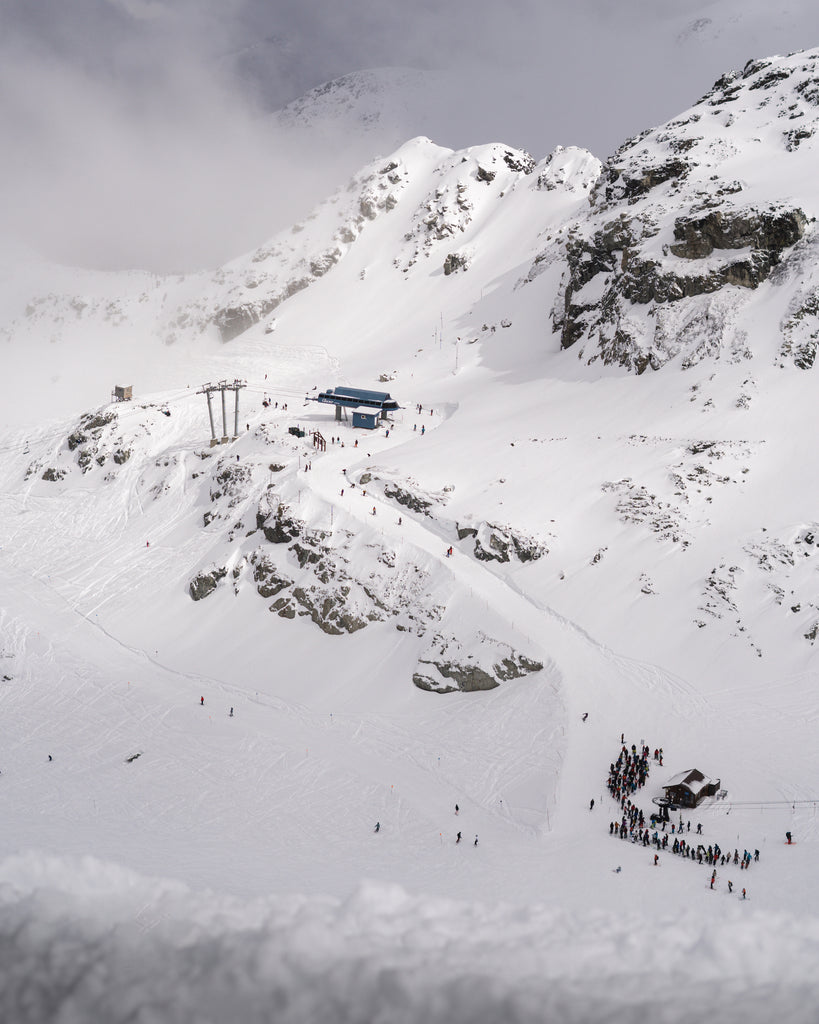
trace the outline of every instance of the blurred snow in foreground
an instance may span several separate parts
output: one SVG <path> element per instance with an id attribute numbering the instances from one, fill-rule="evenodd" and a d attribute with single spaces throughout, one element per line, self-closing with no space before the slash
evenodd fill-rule
<path id="1" fill-rule="evenodd" d="M 751 902 L 737 902 L 736 911 L 718 922 L 691 912 L 672 919 L 620 918 L 609 913 L 572 914 L 542 906 L 521 908 L 412 897 L 395 885 L 365 884 L 347 901 L 287 896 L 243 904 L 171 882 L 156 882 L 89 858 L 78 861 L 32 856 L 6 859 L 0 866 L 0 952 L 3 979 L 0 1018 L 10 1024 L 141 1022 L 263 1022 L 335 1024 L 342 1022 L 498 1022 L 687 1021 L 713 1019 L 725 1024 L 765 1021 L 814 1022 L 819 994 L 819 921 L 754 912 Z"/>

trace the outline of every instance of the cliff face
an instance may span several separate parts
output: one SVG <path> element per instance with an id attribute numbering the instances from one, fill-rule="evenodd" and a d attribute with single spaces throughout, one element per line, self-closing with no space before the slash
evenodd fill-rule
<path id="1" fill-rule="evenodd" d="M 793 287 L 780 291 L 781 355 L 802 367 L 812 364 L 815 352 L 815 288 L 805 271 L 805 255 L 813 246 L 815 204 L 810 179 L 819 110 L 819 54 L 813 52 L 749 63 L 742 72 L 725 75 L 696 105 L 676 119 L 626 142 L 606 161 L 583 214 L 574 221 L 558 244 L 564 267 L 551 318 L 563 349 L 575 348 L 583 361 L 616 364 L 638 373 L 660 367 L 678 356 L 684 369 L 709 356 L 742 360 L 751 356 L 743 319 L 760 289 L 790 282 Z"/>

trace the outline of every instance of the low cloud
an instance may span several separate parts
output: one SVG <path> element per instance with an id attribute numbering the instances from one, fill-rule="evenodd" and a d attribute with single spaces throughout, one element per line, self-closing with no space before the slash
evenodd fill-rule
<path id="1" fill-rule="evenodd" d="M 4 196 L 0 232 L 7 245 L 27 247 L 60 261 L 104 268 L 141 267 L 161 272 L 214 266 L 254 246 L 298 218 L 374 154 L 345 137 L 312 145 L 276 128 L 265 115 L 326 80 L 358 69 L 389 66 L 452 70 L 458 85 L 442 94 L 427 134 L 452 148 L 498 140 L 545 156 L 556 144 L 581 144 L 603 157 L 629 135 L 668 118 L 692 103 L 721 72 L 770 50 L 809 45 L 819 39 L 819 12 L 806 0 L 796 0 L 787 20 L 765 10 L 749 11 L 736 0 L 701 0 L 683 13 L 671 2 L 584 0 L 572 5 L 515 0 L 505 5 L 422 1 L 414 5 L 356 0 L 344 5 L 283 0 L 272 7 L 259 0 L 77 0 L 69 5 L 5 0 L 0 55 L 0 131 L 5 142 L 0 181 Z"/>

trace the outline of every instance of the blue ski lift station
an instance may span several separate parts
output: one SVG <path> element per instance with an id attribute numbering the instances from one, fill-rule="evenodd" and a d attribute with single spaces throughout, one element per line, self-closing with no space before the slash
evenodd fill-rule
<path id="1" fill-rule="evenodd" d="M 380 421 L 387 419 L 387 414 L 400 408 L 398 403 L 389 393 L 348 387 L 335 387 L 321 392 L 312 400 L 325 404 L 335 405 L 335 420 L 340 421 L 347 418 L 347 413 L 352 412 L 352 426 L 367 429 L 376 429 Z"/>

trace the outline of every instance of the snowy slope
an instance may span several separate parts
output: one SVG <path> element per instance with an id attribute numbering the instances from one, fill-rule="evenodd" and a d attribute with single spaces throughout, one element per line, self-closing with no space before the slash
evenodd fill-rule
<path id="1" fill-rule="evenodd" d="M 809 175 L 811 136 L 787 150 L 792 98 L 810 127 L 814 53 L 748 68 L 678 120 L 624 147 L 603 167 L 586 151 L 563 148 L 542 162 L 500 144 L 452 152 L 419 137 L 365 170 L 304 222 L 216 273 L 170 280 L 55 270 L 51 290 L 27 295 L 18 282 L 44 268 L 10 267 L 2 295 L 7 351 L 33 377 L 56 352 L 68 410 L 7 427 L 0 439 L 0 785 L 5 1019 L 124 1020 L 141 1004 L 147 1019 L 182 1020 L 282 1020 L 623 1020 L 648 1011 L 661 1020 L 811 1018 L 816 996 L 816 653 L 817 486 L 811 475 L 814 364 L 783 349 L 797 305 L 801 352 L 810 338 L 809 272 L 815 187 Z M 720 864 L 716 892 L 709 890 L 710 868 L 612 838 L 608 825 L 620 815 L 604 784 L 622 736 L 664 750 L 637 802 L 647 811 L 669 777 L 693 765 L 720 779 L 726 794 L 690 815 L 708 843 L 762 853 L 748 872 Z M 677 222 L 695 219 L 710 181 L 723 213 L 799 207 L 801 238 L 778 249 L 750 230 L 748 245 L 694 258 L 671 253 Z M 388 389 L 403 405 L 389 427 L 365 434 L 305 398 L 338 383 Z M 707 259 L 714 290 L 639 303 L 621 286 L 628 260 L 671 267 Z M 650 324 L 665 316 L 677 347 L 635 374 L 635 359 L 604 360 L 607 316 L 636 327 L 621 352 L 647 351 Z M 212 448 L 202 383 L 242 380 L 237 439 Z M 584 292 L 583 337 L 570 345 L 553 312 L 571 290 Z M 630 254 L 598 244 L 610 224 L 653 220 Z M 771 270 L 753 288 L 719 277 L 720 267 L 765 258 Z M 111 407 L 92 398 L 114 383 L 135 383 L 136 401 Z M 697 350 L 680 325 L 698 315 L 718 340 Z M 676 145 L 687 172 L 659 182 L 651 174 Z M 702 980 L 683 1003 L 661 998 L 693 973 Z M 326 452 L 287 431 L 297 426 L 325 435 Z"/>

